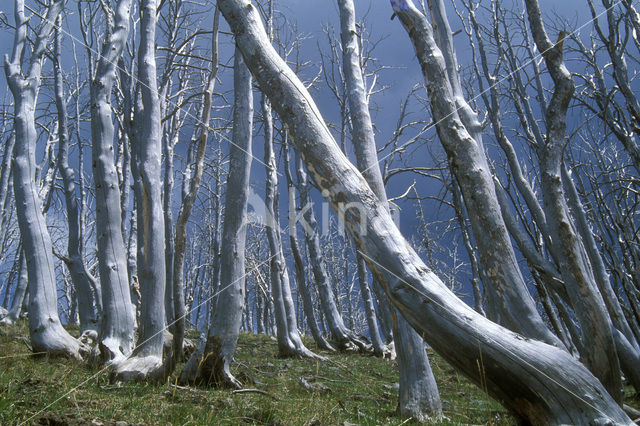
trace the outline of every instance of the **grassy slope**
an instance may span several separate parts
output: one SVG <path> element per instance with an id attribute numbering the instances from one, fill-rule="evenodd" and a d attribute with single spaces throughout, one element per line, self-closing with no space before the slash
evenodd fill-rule
<path id="1" fill-rule="evenodd" d="M 87 424 L 92 421 L 107 425 L 118 421 L 137 424 L 285 424 L 404 424 L 393 412 L 397 403 L 397 392 L 391 387 L 398 380 L 395 363 L 357 354 L 328 354 L 330 362 L 301 359 L 281 359 L 277 357 L 277 345 L 270 337 L 261 335 L 241 335 L 234 373 L 249 388 L 265 390 L 269 395 L 254 393 L 232 394 L 229 390 L 182 388 L 167 384 L 163 386 L 136 384 L 115 385 L 108 382 L 106 373 L 69 360 L 32 356 L 23 341 L 28 332 L 23 324 L 16 328 L 0 327 L 0 425 L 16 424 L 24 422 L 40 424 Z M 430 353 L 444 408 L 445 419 L 442 424 L 511 424 L 515 421 L 503 408 L 458 374 L 440 358 Z M 302 376 L 309 382 L 320 382 L 330 389 L 323 392 L 306 391 L 298 380 Z"/>

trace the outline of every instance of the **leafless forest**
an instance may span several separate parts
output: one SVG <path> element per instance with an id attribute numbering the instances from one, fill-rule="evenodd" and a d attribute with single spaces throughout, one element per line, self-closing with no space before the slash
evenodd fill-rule
<path id="1" fill-rule="evenodd" d="M 0 319 L 7 327 L 27 318 L 32 352 L 71 358 L 109 372 L 112 382 L 164 383 L 174 372 L 183 386 L 242 388 L 231 369 L 240 332 L 274 335 L 280 356 L 327 360 L 318 350 L 355 352 L 398 360 L 398 415 L 420 421 L 441 419 L 442 405 L 425 344 L 527 424 L 632 424 L 639 414 L 622 402 L 624 385 L 640 391 L 640 105 L 640 5 L 632 0 L 574 0 L 571 7 L 544 0 L 401 0 L 379 1 L 325 0 L 332 20 L 310 32 L 311 14 L 302 15 L 300 2 L 279 0 L 4 0 L 0 17 L 5 75 L 0 110 Z M 78 324 L 82 337 L 72 337 L 66 326 Z M 201 339 L 185 337 L 194 328 Z"/>

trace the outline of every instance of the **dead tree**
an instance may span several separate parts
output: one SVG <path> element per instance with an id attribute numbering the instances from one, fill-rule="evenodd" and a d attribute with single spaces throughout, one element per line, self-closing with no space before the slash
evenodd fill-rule
<path id="1" fill-rule="evenodd" d="M 535 423 L 581 423 L 606 420 L 627 424 L 632 422 L 592 374 L 565 351 L 541 342 L 527 339 L 496 324 L 478 314 L 450 292 L 433 272 L 429 271 L 394 226 L 390 216 L 353 165 L 349 163 L 336 144 L 306 88 L 273 49 L 255 7 L 247 0 L 219 0 L 218 5 L 235 35 L 248 67 L 290 130 L 295 148 L 301 153 L 312 179 L 325 194 L 333 209 L 345 216 L 347 227 L 374 274 L 382 282 L 393 303 L 416 330 L 423 333 L 428 343 L 456 368 L 479 384 L 483 382 L 488 392 L 521 417 Z M 412 19 L 417 9 L 405 2 L 393 2 L 394 10 L 412 28 L 421 21 Z M 350 202 L 359 203 L 362 209 L 341 211 L 341 204 Z M 441 55 L 436 60 L 440 69 L 445 66 Z M 397 279 L 385 281 L 385 274 Z"/>
<path id="2" fill-rule="evenodd" d="M 24 0 L 15 0 L 14 5 L 15 29 L 12 55 L 4 56 L 4 68 L 9 88 L 14 98 L 14 120 L 15 146 L 13 156 L 13 187 L 19 224 L 28 272 L 29 309 L 29 327 L 32 349 L 36 352 L 46 352 L 53 355 L 61 355 L 80 358 L 80 343 L 68 334 L 59 321 L 55 273 L 51 239 L 43 212 L 41 199 L 37 189 L 35 172 L 36 168 L 35 157 L 37 134 L 35 124 L 35 113 L 38 91 L 40 86 L 43 57 L 49 37 L 53 31 L 57 17 L 63 9 L 64 1 L 60 0 L 53 3 L 47 8 L 46 14 L 38 28 L 27 68 L 23 67 L 24 54 L 29 42 Z"/>

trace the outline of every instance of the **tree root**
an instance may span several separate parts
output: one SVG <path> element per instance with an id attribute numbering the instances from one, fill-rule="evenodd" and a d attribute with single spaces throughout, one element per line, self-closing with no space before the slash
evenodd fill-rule
<path id="1" fill-rule="evenodd" d="M 46 353 L 51 356 L 59 356 L 71 358 L 82 361 L 82 355 L 88 353 L 89 349 L 78 340 L 72 337 L 62 326 L 59 322 L 50 324 L 46 327 L 41 327 L 30 333 L 31 350 L 35 353 Z"/>
<path id="2" fill-rule="evenodd" d="M 161 356 L 149 355 L 145 356 L 137 355 L 129 358 L 115 366 L 109 377 L 110 382 L 129 382 L 164 383 L 166 380 L 166 369 Z"/>

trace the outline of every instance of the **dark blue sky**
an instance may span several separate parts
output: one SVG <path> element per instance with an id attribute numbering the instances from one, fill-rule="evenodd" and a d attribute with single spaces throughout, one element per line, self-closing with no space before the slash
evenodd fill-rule
<path id="1" fill-rule="evenodd" d="M 391 137 L 398 118 L 401 102 L 412 87 L 423 79 L 408 37 L 398 20 L 390 20 L 392 10 L 387 0 L 355 0 L 356 12 L 359 20 L 366 14 L 366 22 L 372 39 L 380 41 L 374 53 L 380 64 L 393 67 L 380 73 L 379 85 L 388 85 L 389 89 L 371 99 L 376 107 L 373 116 L 377 131 L 377 142 L 380 147 Z M 307 72 L 308 76 L 315 74 L 319 68 L 318 44 L 326 46 L 326 36 L 323 32 L 323 26 L 333 27 L 337 39 L 339 23 L 336 0 L 276 0 L 277 8 L 289 23 L 296 22 L 301 33 L 309 37 L 302 51 L 303 59 L 311 62 L 311 67 Z M 585 0 L 558 1 L 554 0 L 541 0 L 540 4 L 544 15 L 550 17 L 557 13 L 578 28 L 589 22 L 590 18 Z M 339 120 L 339 112 L 335 101 L 321 82 L 313 95 L 325 119 L 336 124 Z M 259 161 L 254 161 L 252 183 L 257 193 L 263 193 L 264 185 L 262 159 L 262 138 L 256 137 L 254 153 Z M 416 225 L 414 202 L 401 203 L 402 211 L 401 228 L 406 237 L 414 234 Z M 404 192 L 415 177 L 406 175 L 391 180 L 388 186 L 389 197 L 394 197 Z M 461 34 L 456 37 L 459 61 L 463 67 L 468 65 L 470 56 L 466 35 Z M 420 195 L 434 195 L 440 188 L 440 184 L 434 180 L 419 179 L 417 188 Z M 233 43 L 230 36 L 221 36 L 221 61 L 229 64 L 233 49 Z M 223 71 L 217 91 L 228 93 L 232 86 L 232 73 Z M 0 50 L 0 56 L 10 52 L 13 32 L 4 30 Z M 412 119 L 429 119 L 429 110 L 416 102 L 412 108 Z M 13 23 L 13 1 L 2 0 L 3 11 L 9 22 Z M 462 27 L 459 20 L 447 1 L 450 23 L 454 31 Z M 419 152 L 412 160 L 415 165 L 427 165 L 428 160 L 426 152 Z M 67 28 L 77 28 L 76 6 L 69 2 L 68 7 L 72 12 L 67 18 L 74 22 Z M 522 0 L 508 0 L 503 3 L 503 7 L 510 5 L 517 11 L 522 11 Z M 6 84 L 1 84 L 0 97 L 8 96 Z M 83 62 L 85 53 L 81 46 L 76 46 Z M 588 24 L 584 30 L 586 35 L 592 28 Z M 280 199 L 286 209 L 286 195 Z M 209 29 L 210 16 L 203 25 Z M 256 110 L 258 106 L 259 94 L 256 93 Z M 65 45 L 68 50 L 69 37 Z M 73 34 L 79 40 L 80 34 Z M 51 70 L 48 64 L 45 70 Z M 423 98 L 425 93 L 418 93 Z"/>

